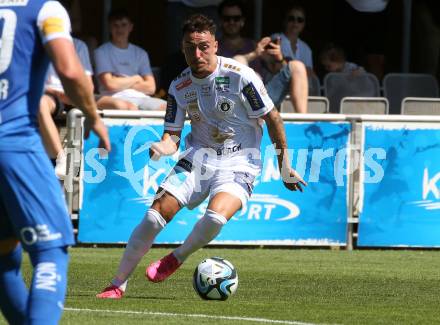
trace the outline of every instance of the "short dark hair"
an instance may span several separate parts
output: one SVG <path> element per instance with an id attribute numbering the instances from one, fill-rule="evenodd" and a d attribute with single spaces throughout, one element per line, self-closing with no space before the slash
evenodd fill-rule
<path id="1" fill-rule="evenodd" d="M 127 10 L 122 8 L 117 8 L 119 9 L 114 9 L 109 13 L 108 17 L 108 21 L 111 22 L 118 20 L 127 19 L 131 22 L 133 22 Z"/>
<path id="2" fill-rule="evenodd" d="M 188 33 L 199 32 L 208 31 L 213 35 L 215 35 L 216 31 L 216 26 L 213 20 L 204 15 L 200 14 L 193 14 L 187 19 L 185 21 L 182 27 L 182 32 L 183 34 Z"/>
<path id="3" fill-rule="evenodd" d="M 344 62 L 346 61 L 346 57 L 345 52 L 342 47 L 340 47 L 337 45 L 333 43 L 329 43 L 324 46 L 324 47 L 321 51 L 321 52 L 319 56 L 320 60 L 328 60 L 332 62 Z"/>
<path id="4" fill-rule="evenodd" d="M 246 14 L 244 5 L 242 1 L 240 0 L 225 0 L 221 2 L 218 7 L 218 12 L 219 16 L 223 16 L 222 15 L 224 8 L 229 7 L 238 7 L 240 10 L 242 14 L 242 16 L 245 16 Z"/>

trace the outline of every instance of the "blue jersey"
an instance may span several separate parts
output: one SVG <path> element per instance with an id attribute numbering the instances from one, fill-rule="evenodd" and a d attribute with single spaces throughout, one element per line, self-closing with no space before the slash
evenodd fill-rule
<path id="1" fill-rule="evenodd" d="M 8 0 L 0 2 L 0 134 L 0 151 L 43 151 L 37 127 L 37 115 L 49 61 L 43 45 L 46 42 L 57 37 L 64 37 L 69 38 L 70 24 L 67 14 L 58 2 L 44 0 Z"/>
<path id="2" fill-rule="evenodd" d="M 72 228 L 59 182 L 55 175 L 53 168 L 45 152 L 38 132 L 37 115 L 46 75 L 49 59 L 44 48 L 45 43 L 60 37 L 70 39 L 70 22 L 66 11 L 58 2 L 42 0 L 0 0 L 0 240 L 12 237 L 19 238 L 24 248 L 29 251 L 37 251 L 74 244 Z"/>

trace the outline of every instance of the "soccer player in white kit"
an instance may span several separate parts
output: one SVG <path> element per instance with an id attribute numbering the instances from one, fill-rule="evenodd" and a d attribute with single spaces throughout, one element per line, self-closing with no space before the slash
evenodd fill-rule
<path id="1" fill-rule="evenodd" d="M 161 141 L 153 144 L 150 149 L 150 157 L 154 159 L 173 154 L 177 151 L 186 113 L 191 118 L 191 133 L 185 138 L 186 152 L 163 183 L 155 200 L 142 221 L 134 230 L 129 240 L 117 272 L 110 285 L 96 297 L 117 299 L 121 298 L 126 290 L 127 280 L 141 259 L 148 251 L 157 235 L 182 207 L 194 208 L 209 196 L 209 202 L 205 214 L 196 224 L 184 243 L 168 255 L 150 265 L 146 271 L 146 277 L 153 282 L 163 281 L 176 271 L 188 256 L 214 239 L 229 219 L 246 204 L 252 192 L 254 179 L 261 171 L 260 145 L 262 134 L 261 119 L 266 122 L 271 140 L 279 151 L 278 160 L 284 185 L 292 191 L 301 190 L 306 184 L 290 165 L 287 153 L 287 144 L 282 120 L 269 97 L 261 80 L 253 70 L 232 59 L 216 56 L 217 42 L 215 38 L 215 26 L 213 21 L 202 15 L 197 14 L 190 17 L 183 26 L 183 39 L 182 46 L 186 61 L 189 67 L 171 83 L 165 120 L 165 130 Z"/>

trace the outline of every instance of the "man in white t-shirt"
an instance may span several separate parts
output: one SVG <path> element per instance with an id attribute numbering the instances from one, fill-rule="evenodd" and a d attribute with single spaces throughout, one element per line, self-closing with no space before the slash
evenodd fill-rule
<path id="1" fill-rule="evenodd" d="M 129 36 L 133 28 L 133 24 L 127 12 L 123 10 L 117 10 L 110 13 L 108 18 L 110 27 L 111 37 L 111 42 L 105 43 L 95 50 L 94 54 L 96 67 L 95 72 L 98 77 L 99 91 L 101 94 L 124 99 L 136 104 L 141 110 L 164 110 L 166 107 L 166 101 L 158 98 L 151 97 L 156 92 L 156 85 L 150 64 L 149 56 L 145 50 L 129 42 Z"/>
<path id="2" fill-rule="evenodd" d="M 232 59 L 216 55 L 218 45 L 215 36 L 215 25 L 212 20 L 198 13 L 190 17 L 183 26 L 183 50 L 188 67 L 170 84 L 167 108 L 165 119 L 165 130 L 161 141 L 152 144 L 150 151 L 151 160 L 174 154 L 177 150 L 186 114 L 191 118 L 191 132 L 185 139 L 186 154 L 182 157 L 162 184 L 152 205 L 141 222 L 134 230 L 131 235 L 117 272 L 110 285 L 97 295 L 98 298 L 120 299 L 125 291 L 128 278 L 142 258 L 148 251 L 157 235 L 182 207 L 193 208 L 209 197 L 209 202 L 205 214 L 196 224 L 184 243 L 163 258 L 151 264 L 146 271 L 146 277 L 153 282 L 161 282 L 175 272 L 188 256 L 214 239 L 220 231 L 223 225 L 238 211 L 245 206 L 252 192 L 254 179 L 261 171 L 260 147 L 262 134 L 261 119 L 265 121 L 272 141 L 279 151 L 278 161 L 284 185 L 290 190 L 301 190 L 306 184 L 290 165 L 287 150 L 287 143 L 282 120 L 267 92 L 261 80 L 252 69 Z"/>

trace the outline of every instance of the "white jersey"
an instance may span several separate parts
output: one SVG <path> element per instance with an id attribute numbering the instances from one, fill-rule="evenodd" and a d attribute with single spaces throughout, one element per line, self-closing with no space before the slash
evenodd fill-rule
<path id="1" fill-rule="evenodd" d="M 182 130 L 187 113 L 191 121 L 191 132 L 185 139 L 186 149 L 192 148 L 191 152 L 186 158 L 191 160 L 195 152 L 201 148 L 208 148 L 215 152 L 216 158 L 203 162 L 219 166 L 225 166 L 225 160 L 232 162 L 246 162 L 254 165 L 257 169 L 261 167 L 260 152 L 262 129 L 258 118 L 268 113 L 274 106 L 261 80 L 252 69 L 232 59 L 218 56 L 217 68 L 212 74 L 202 79 L 194 78 L 189 67 L 170 84 L 165 123 L 165 130 L 178 131 Z M 254 154 L 249 157 L 250 150 Z"/>

